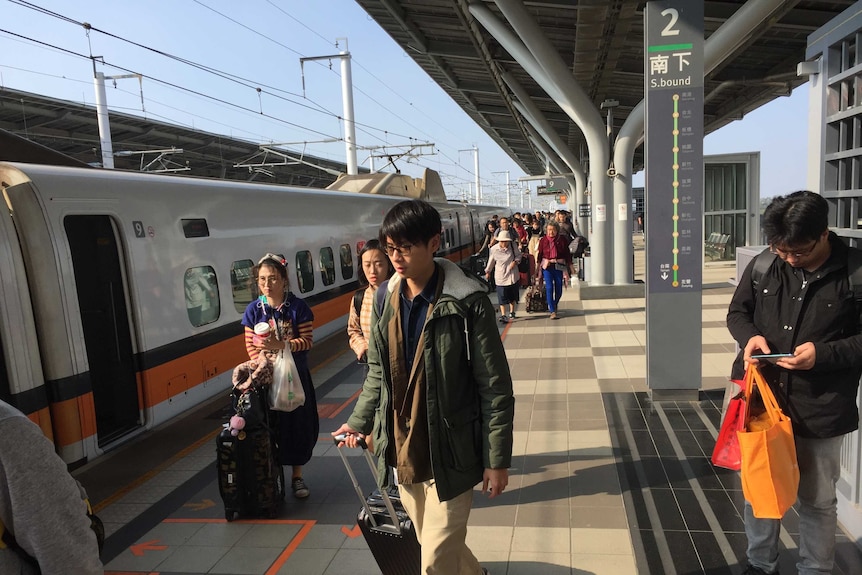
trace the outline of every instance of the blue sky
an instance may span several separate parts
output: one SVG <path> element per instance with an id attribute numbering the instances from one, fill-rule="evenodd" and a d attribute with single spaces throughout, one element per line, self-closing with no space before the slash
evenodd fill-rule
<path id="1" fill-rule="evenodd" d="M 88 35 L 82 26 L 31 10 L 8 0 L 0 0 L 0 28 L 77 54 L 102 56 L 105 63 L 96 65 L 107 77 L 135 72 L 150 76 L 142 81 L 124 78 L 108 84 L 107 99 L 112 109 L 257 142 L 303 142 L 290 146 L 310 154 L 344 162 L 344 143 L 321 141 L 341 137 L 341 87 L 338 61 L 304 64 L 305 93 L 299 59 L 337 53 L 346 37 L 352 55 L 357 139 L 359 146 L 398 145 L 433 141 L 440 153 L 398 164 L 402 171 L 418 176 L 424 166 L 440 171 L 450 198 L 466 192 L 473 179 L 473 152 L 462 151 L 478 145 L 482 185 L 489 200 L 504 201 L 505 170 L 514 184 L 524 172 L 471 120 L 353 0 L 251 0 L 241 3 L 219 0 L 151 0 L 147 2 L 92 0 L 34 0 L 33 4 L 127 40 L 200 64 L 233 77 L 226 79 L 93 30 Z M 785 193 L 805 186 L 807 86 L 787 98 L 781 98 L 705 139 L 706 154 L 757 151 L 762 153 L 762 196 Z M 0 32 L 0 79 L 3 86 L 90 104 L 94 102 L 92 61 Z M 368 167 L 367 152 L 360 151 L 359 162 Z"/>

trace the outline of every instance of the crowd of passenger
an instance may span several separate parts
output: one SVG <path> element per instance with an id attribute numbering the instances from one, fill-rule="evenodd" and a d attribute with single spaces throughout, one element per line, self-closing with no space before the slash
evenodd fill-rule
<path id="1" fill-rule="evenodd" d="M 500 323 L 506 323 L 516 318 L 516 308 L 519 298 L 519 289 L 534 283 L 545 295 L 550 319 L 559 319 L 558 307 L 564 288 L 578 272 L 577 263 L 588 244 L 570 213 L 564 210 L 556 211 L 516 212 L 510 216 L 493 216 L 484 226 L 485 231 L 479 251 L 475 254 L 476 272 L 485 277 L 496 288 L 500 310 Z"/>

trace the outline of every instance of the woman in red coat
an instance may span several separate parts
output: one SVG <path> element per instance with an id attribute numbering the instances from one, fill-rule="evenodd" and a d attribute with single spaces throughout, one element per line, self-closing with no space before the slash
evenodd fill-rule
<path id="1" fill-rule="evenodd" d="M 539 242 L 537 254 L 538 272 L 544 276 L 548 305 L 550 313 L 550 319 L 558 319 L 557 308 L 562 295 L 563 283 L 569 281 L 568 271 L 573 263 L 566 239 L 559 232 L 559 225 L 555 222 L 548 222 L 546 229 L 546 234 Z"/>

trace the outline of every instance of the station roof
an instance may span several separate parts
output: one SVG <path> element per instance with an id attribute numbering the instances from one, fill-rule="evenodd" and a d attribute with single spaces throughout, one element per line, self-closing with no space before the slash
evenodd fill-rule
<path id="1" fill-rule="evenodd" d="M 500 79 L 501 70 L 510 73 L 525 89 L 575 155 L 586 154 L 586 143 L 579 128 L 469 12 L 469 0 L 356 0 L 375 21 L 529 174 L 537 175 L 545 172 L 542 156 L 533 149 L 507 87 Z M 621 104 L 614 109 L 613 120 L 615 134 L 644 95 L 644 2 L 632 0 L 524 0 L 524 4 L 598 109 L 604 100 L 617 100 Z M 808 36 L 853 4 L 855 0 L 829 1 L 801 0 L 789 1 L 704 80 L 704 128 L 708 134 L 776 98 L 787 95 L 809 78 L 796 76 L 796 64 L 804 60 Z M 746 0 L 706 1 L 704 1 L 706 39 L 742 6 Z M 493 1 L 479 0 L 505 23 L 505 19 Z M 635 156 L 635 168 L 641 169 L 642 147 Z"/>
<path id="2" fill-rule="evenodd" d="M 282 148 L 274 149 L 292 158 L 291 160 L 269 152 L 266 159 L 257 143 L 231 138 L 110 110 L 109 114 L 116 168 L 137 171 L 153 171 L 190 168 L 174 174 L 302 186 L 325 187 L 347 170 L 345 164 L 303 154 L 299 151 Z M 0 160 L 72 165 L 78 162 L 82 165 L 101 163 L 100 142 L 95 107 L 74 102 L 3 88 L 0 92 Z M 181 149 L 182 154 L 166 154 L 159 159 L 158 153 L 138 154 L 143 151 Z M 252 168 L 233 166 L 240 163 L 262 164 L 265 160 L 286 165 L 271 165 Z M 141 169 L 150 164 L 148 170 Z"/>

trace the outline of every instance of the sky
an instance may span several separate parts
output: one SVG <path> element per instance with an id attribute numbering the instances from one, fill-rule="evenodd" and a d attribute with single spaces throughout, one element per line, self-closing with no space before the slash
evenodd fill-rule
<path id="1" fill-rule="evenodd" d="M 449 197 L 474 196 L 474 146 L 478 148 L 480 178 L 484 203 L 505 204 L 506 171 L 514 189 L 528 186 L 518 182 L 524 171 L 352 0 L 152 0 L 143 3 L 124 0 L 0 0 L 0 86 L 90 104 L 95 103 L 92 56 L 98 56 L 96 70 L 113 77 L 139 72 L 145 79 L 121 78 L 106 84 L 109 109 L 255 142 L 288 144 L 294 150 L 341 162 L 346 160 L 343 139 L 340 67 L 339 60 L 300 63 L 300 59 L 336 54 L 346 45 L 351 54 L 357 145 L 363 148 L 433 143 L 437 153 L 397 162 L 402 171 L 418 177 L 425 166 L 439 171 Z M 761 196 L 787 193 L 805 186 L 807 85 L 780 99 L 705 138 L 705 154 L 761 151 Z M 359 149 L 359 166 L 369 167 L 369 150 Z M 27 6 L 33 6 L 53 12 L 52 16 Z M 643 173 L 633 180 L 642 186 Z M 92 25 L 88 34 L 81 22 Z"/>

